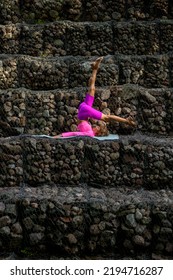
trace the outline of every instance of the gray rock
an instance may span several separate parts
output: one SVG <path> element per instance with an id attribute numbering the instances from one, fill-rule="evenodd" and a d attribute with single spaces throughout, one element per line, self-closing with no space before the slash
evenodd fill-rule
<path id="1" fill-rule="evenodd" d="M 139 209 L 136 209 L 136 211 L 135 216 L 136 220 L 141 220 L 143 216 Z"/>
<path id="2" fill-rule="evenodd" d="M 136 245 L 140 246 L 144 246 L 145 245 L 145 241 L 143 237 L 139 235 L 136 235 L 133 237 L 133 241 Z"/>
<path id="3" fill-rule="evenodd" d="M 38 232 L 40 233 L 32 233 L 29 235 L 30 241 L 31 246 L 37 245 L 41 243 L 42 242 L 43 242 L 45 236 L 43 235 L 45 234 Z"/>
<path id="4" fill-rule="evenodd" d="M 5 227 L 0 228 L 0 234 L 2 237 L 6 237 L 10 235 L 10 228 L 7 226 L 3 226 Z"/>
<path id="5" fill-rule="evenodd" d="M 11 220 L 9 216 L 4 216 L 0 218 L 0 228 L 2 228 L 10 224 L 11 222 Z"/>
<path id="6" fill-rule="evenodd" d="M 77 244 L 78 241 L 74 234 L 69 233 L 67 236 L 68 242 L 71 244 Z"/>
<path id="7" fill-rule="evenodd" d="M 135 215 L 133 214 L 129 214 L 127 215 L 126 216 L 126 220 L 125 221 L 128 227 L 129 226 L 131 228 L 135 228 L 137 224 L 136 220 L 135 219 Z"/>
<path id="8" fill-rule="evenodd" d="M 93 235 L 98 235 L 100 232 L 99 226 L 96 224 L 95 225 L 91 225 L 90 228 L 90 233 Z"/>
<path id="9" fill-rule="evenodd" d="M 11 228 L 11 232 L 13 232 L 13 233 L 18 235 L 22 234 L 23 230 L 21 225 L 19 224 L 21 223 L 16 222 L 18 223 L 13 224 Z"/>
<path id="10" fill-rule="evenodd" d="M 2 202 L 0 202 L 0 213 L 3 213 L 5 209 L 5 204 Z"/>

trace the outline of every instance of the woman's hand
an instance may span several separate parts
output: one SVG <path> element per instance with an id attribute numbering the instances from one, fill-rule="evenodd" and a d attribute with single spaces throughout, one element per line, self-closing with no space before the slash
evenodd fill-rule
<path id="1" fill-rule="evenodd" d="M 130 115 L 127 119 L 126 117 L 126 121 L 128 121 L 126 123 L 131 126 L 136 127 L 136 124 L 134 120 Z"/>

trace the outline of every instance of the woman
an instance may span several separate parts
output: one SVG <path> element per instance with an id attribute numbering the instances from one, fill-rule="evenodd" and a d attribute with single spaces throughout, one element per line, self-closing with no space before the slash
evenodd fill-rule
<path id="1" fill-rule="evenodd" d="M 79 105 L 78 112 L 78 122 L 77 131 L 73 132 L 65 132 L 60 134 L 56 136 L 53 137 L 56 138 L 64 137 L 77 136 L 88 136 L 92 137 L 97 136 L 104 136 L 109 134 L 106 124 L 106 122 L 109 122 L 113 120 L 113 121 L 120 122 L 127 124 L 131 126 L 135 126 L 135 122 L 133 121 L 131 117 L 126 118 L 122 118 L 115 115 L 107 115 L 97 110 L 92 107 L 94 102 L 95 94 L 95 84 L 97 72 L 100 64 L 103 58 L 104 57 L 99 57 L 96 61 L 92 63 L 92 74 L 89 80 L 89 90 L 83 102 Z M 88 120 L 89 118 L 96 119 L 94 120 L 99 120 L 99 125 L 93 125 L 92 127 Z"/>

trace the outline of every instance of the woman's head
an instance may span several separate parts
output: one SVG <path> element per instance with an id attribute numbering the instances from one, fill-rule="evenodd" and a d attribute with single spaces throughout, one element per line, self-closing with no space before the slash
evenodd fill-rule
<path id="1" fill-rule="evenodd" d="M 95 135 L 96 136 L 105 136 L 109 135 L 109 131 L 108 131 L 106 123 L 103 121 L 99 121 L 95 124 L 94 124 L 92 128 Z"/>

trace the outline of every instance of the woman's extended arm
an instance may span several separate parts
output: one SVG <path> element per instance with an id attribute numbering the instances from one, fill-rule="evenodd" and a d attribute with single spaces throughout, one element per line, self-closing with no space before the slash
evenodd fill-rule
<path id="1" fill-rule="evenodd" d="M 136 124 L 132 118 L 133 117 L 124 118 L 114 115 L 108 115 L 102 114 L 101 120 L 105 121 L 106 122 L 110 122 L 112 120 L 118 122 L 124 123 L 134 127 L 136 126 Z"/>

